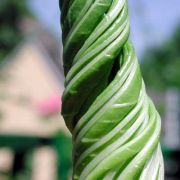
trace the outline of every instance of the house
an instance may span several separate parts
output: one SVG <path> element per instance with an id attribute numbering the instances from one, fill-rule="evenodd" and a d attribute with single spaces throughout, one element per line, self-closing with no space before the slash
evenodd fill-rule
<path id="1" fill-rule="evenodd" d="M 61 97 L 63 90 L 63 74 L 53 62 L 53 61 L 40 43 L 34 39 L 32 40 L 27 39 L 27 40 L 20 44 L 8 58 L 7 63 L 3 65 L 0 69 L 0 112 L 1 116 L 0 125 L 0 134 L 5 133 L 9 133 L 30 134 L 44 136 L 49 136 L 51 135 L 60 129 L 66 129 L 64 122 L 60 114 L 61 102 Z"/>
<path id="2" fill-rule="evenodd" d="M 60 132 L 60 131 L 69 134 L 63 119 L 60 113 L 61 109 L 61 97 L 63 90 L 63 83 L 64 81 L 62 69 L 60 69 L 55 60 L 50 55 L 48 50 L 44 46 L 38 38 L 30 38 L 32 39 L 27 39 L 23 42 L 8 56 L 5 64 L 1 65 L 0 69 L 0 180 L 5 176 L 1 174 L 2 171 L 8 174 L 8 172 L 13 171 L 20 160 L 18 155 L 23 156 L 31 149 L 28 148 L 34 148 L 33 143 L 37 144 L 38 139 L 46 138 L 50 139 Z M 46 145 L 39 145 L 35 148 L 36 150 L 32 159 L 32 170 L 31 175 L 33 180 L 43 179 L 52 180 L 60 176 L 58 172 L 59 165 L 56 164 L 58 157 L 61 156 L 61 152 L 53 148 L 50 143 Z M 12 148 L 8 148 L 12 145 L 16 147 L 20 145 L 20 153 Z M 4 149 L 4 140 L 6 145 L 7 143 L 9 147 Z M 25 146 L 26 150 L 22 150 Z"/>

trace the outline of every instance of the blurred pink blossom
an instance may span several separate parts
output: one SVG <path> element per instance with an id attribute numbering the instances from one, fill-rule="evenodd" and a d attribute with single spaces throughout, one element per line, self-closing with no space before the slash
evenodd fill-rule
<path id="1" fill-rule="evenodd" d="M 56 94 L 54 94 L 52 95 L 46 99 L 41 102 L 38 103 L 36 107 L 38 112 L 39 113 L 43 116 L 48 116 L 54 114 L 59 113 L 61 109 L 61 97 Z"/>

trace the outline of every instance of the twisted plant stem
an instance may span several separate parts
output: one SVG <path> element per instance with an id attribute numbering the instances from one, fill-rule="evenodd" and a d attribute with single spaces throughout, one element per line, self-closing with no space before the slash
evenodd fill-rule
<path id="1" fill-rule="evenodd" d="M 163 161 L 159 141 L 161 125 L 160 118 L 152 102 L 146 94 L 144 83 L 141 75 L 137 58 L 135 52 L 129 39 L 129 22 L 127 4 L 127 0 L 64 0 L 60 2 L 62 32 L 64 51 L 64 70 L 66 78 L 65 85 L 65 90 L 63 96 L 62 112 L 67 126 L 71 132 L 73 137 L 73 180 L 109 180 L 113 179 L 126 180 L 164 180 Z"/>

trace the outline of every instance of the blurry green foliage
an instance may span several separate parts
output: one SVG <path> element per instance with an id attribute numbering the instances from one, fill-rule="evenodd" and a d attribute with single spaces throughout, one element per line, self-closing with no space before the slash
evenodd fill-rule
<path id="1" fill-rule="evenodd" d="M 151 88 L 160 89 L 160 90 L 165 89 L 168 87 L 173 87 L 180 88 L 180 26 L 178 26 L 178 27 L 170 38 L 164 43 L 159 47 L 149 49 L 144 55 L 142 65 L 142 70 L 143 76 L 147 85 L 151 87 Z"/>
<path id="2" fill-rule="evenodd" d="M 71 137 L 70 137 L 63 132 L 57 132 L 53 137 L 49 138 L 42 138 L 34 136 L 29 136 L 5 134 L 1 134 L 0 137 L 0 148 L 5 148 L 3 147 L 9 148 L 13 151 L 15 156 L 12 171 L 5 175 L 8 177 L 11 176 L 13 180 L 31 180 L 30 175 L 32 170 L 33 154 L 38 147 L 49 146 L 53 147 L 57 154 L 57 179 L 65 180 L 69 179 L 70 173 L 71 175 L 72 163 L 72 142 Z M 2 172 L 0 172 L 0 180 L 1 180 Z"/>
<path id="3" fill-rule="evenodd" d="M 55 137 L 53 140 L 53 143 L 55 148 L 57 152 L 58 157 L 57 158 L 58 168 L 57 166 L 58 174 L 58 179 L 65 180 L 69 179 L 70 173 L 71 173 L 72 165 L 72 142 L 70 137 L 66 135 L 62 132 L 59 132 Z"/>
<path id="4" fill-rule="evenodd" d="M 4 58 L 20 41 L 23 37 L 23 36 L 18 26 L 19 21 L 22 17 L 26 16 L 30 16 L 31 14 L 27 7 L 26 0 L 0 0 L 0 64 Z"/>

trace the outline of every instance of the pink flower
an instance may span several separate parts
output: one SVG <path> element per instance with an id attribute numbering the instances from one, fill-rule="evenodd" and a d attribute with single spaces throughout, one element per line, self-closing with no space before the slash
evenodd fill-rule
<path id="1" fill-rule="evenodd" d="M 61 109 L 61 97 L 56 94 L 55 94 L 51 96 L 39 103 L 38 103 L 37 107 L 37 111 L 43 116 L 48 116 L 54 114 L 59 113 Z"/>

